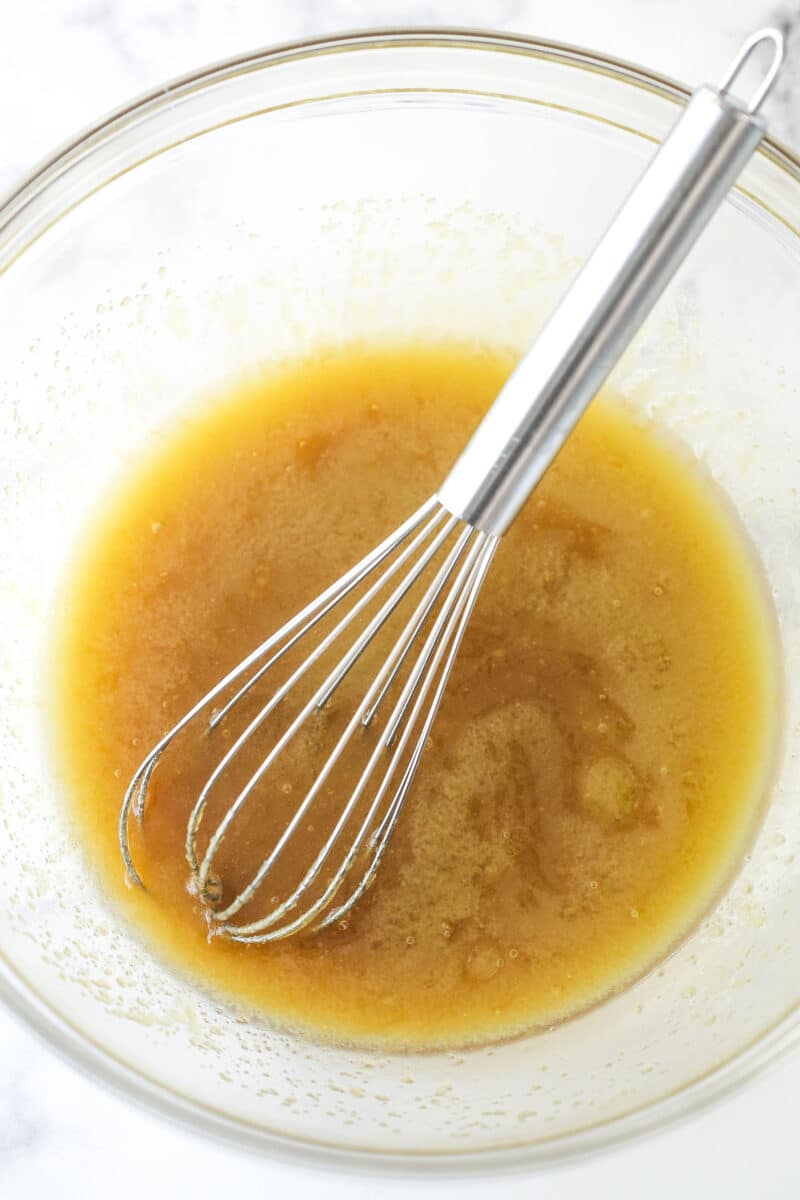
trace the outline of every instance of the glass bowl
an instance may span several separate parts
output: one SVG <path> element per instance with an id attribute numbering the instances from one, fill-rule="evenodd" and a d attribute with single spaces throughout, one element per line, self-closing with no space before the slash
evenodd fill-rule
<path id="1" fill-rule="evenodd" d="M 800 732 L 797 486 L 800 451 L 800 235 L 800 163 L 767 141 L 615 374 L 615 385 L 633 409 L 655 416 L 694 450 L 727 493 L 757 547 L 778 614 L 786 679 L 782 749 L 771 804 L 752 850 L 722 901 L 677 951 L 624 993 L 560 1026 L 500 1045 L 454 1053 L 402 1055 L 326 1047 L 244 1018 L 165 969 L 115 915 L 70 828 L 48 750 L 45 705 L 48 638 L 70 549 L 113 478 L 144 445 L 220 383 L 264 361 L 358 338 L 451 337 L 525 347 L 677 113 L 686 91 L 634 67 L 564 46 L 483 34 L 419 31 L 342 37 L 254 54 L 182 79 L 106 119 L 33 173 L 0 208 L 0 444 L 2 581 L 0 867 L 5 907 L 0 940 L 0 991 L 10 1006 L 77 1065 L 164 1114 L 267 1153 L 379 1171 L 492 1171 L 548 1162 L 639 1135 L 705 1103 L 742 1081 L 797 1039 L 800 990 Z"/>

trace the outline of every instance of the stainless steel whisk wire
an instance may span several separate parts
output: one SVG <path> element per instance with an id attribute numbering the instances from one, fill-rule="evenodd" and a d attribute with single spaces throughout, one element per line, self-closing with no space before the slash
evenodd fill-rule
<path id="1" fill-rule="evenodd" d="M 457 533 L 453 544 L 295 814 L 248 886 L 225 909 L 214 912 L 214 921 L 225 925 L 227 934 L 237 940 L 268 941 L 306 928 L 336 896 L 369 833 L 370 862 L 349 898 L 323 917 L 319 929 L 343 918 L 374 877 L 415 774 L 477 596 L 499 540 L 459 521 L 431 497 L 411 518 L 309 606 L 283 626 L 207 694 L 155 747 L 131 781 L 120 816 L 120 838 L 128 871 L 135 878 L 127 833 L 131 811 L 141 820 L 148 783 L 162 753 L 187 726 L 209 708 L 208 730 L 215 728 L 253 686 L 287 653 L 393 552 L 401 551 L 356 603 L 275 692 L 229 748 L 205 784 L 191 812 L 187 828 L 186 855 L 201 897 L 207 888 L 215 856 L 231 824 L 260 781 L 315 709 L 323 709 L 344 677 L 449 539 Z M 358 726 L 369 726 L 454 575 L 407 681 L 356 785 L 324 845 L 292 894 L 265 917 L 243 926 L 229 923 L 259 889 L 304 818 Z M 197 835 L 209 795 L 226 769 L 284 698 L 416 553 L 416 561 L 323 681 L 239 793 L 212 836 L 201 861 L 197 852 Z M 336 875 L 304 913 L 276 931 L 266 932 L 285 916 L 315 884 L 374 773 L 384 751 L 393 749 L 376 793 Z M 377 827 L 372 829 L 432 687 L 432 698 L 403 775 Z M 213 709 L 214 701 L 262 658 L 267 657 L 221 710 Z"/>
<path id="2" fill-rule="evenodd" d="M 419 766 L 472 613 L 499 542 L 764 135 L 765 125 L 757 111 L 777 78 L 785 52 L 782 32 L 766 28 L 745 41 L 718 88 L 700 87 L 528 353 L 517 367 L 439 490 L 390 535 L 231 670 L 160 739 L 137 769 L 126 791 L 119 817 L 119 845 L 130 882 L 144 887 L 130 848 L 130 820 L 144 826 L 151 780 L 161 758 L 178 737 L 198 722 L 209 736 L 277 665 L 330 615 L 336 622 L 273 692 L 219 760 L 194 803 L 187 823 L 185 851 L 195 889 L 203 902 L 211 930 L 241 942 L 264 943 L 341 922 L 374 880 Z M 248 884 L 221 908 L 213 868 L 225 837 L 259 785 L 315 712 L 322 711 L 355 664 L 417 584 L 425 589 L 303 798 Z M 408 673 L 352 791 L 344 798 L 333 826 L 299 881 L 284 899 L 274 898 L 258 918 L 237 924 L 234 919 L 260 892 L 287 848 L 300 832 L 323 788 L 360 729 L 370 727 L 405 668 Z M 198 835 L 212 791 L 224 783 L 228 769 L 269 718 L 362 614 L 369 618 L 241 787 L 200 853 Z M 735 100 L 730 91 L 747 59 L 763 42 L 772 44 L 772 60 L 749 104 Z M 365 589 L 338 619 L 337 607 L 363 583 Z M 378 781 L 373 794 L 367 793 L 377 771 Z"/>

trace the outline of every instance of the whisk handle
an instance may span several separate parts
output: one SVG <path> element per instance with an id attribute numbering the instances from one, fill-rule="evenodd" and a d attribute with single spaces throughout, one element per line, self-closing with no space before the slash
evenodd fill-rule
<path id="1" fill-rule="evenodd" d="M 703 85 L 696 92 L 533 345 L 513 373 L 438 492 L 441 503 L 455 515 L 490 535 L 501 535 L 507 529 L 633 337 L 763 137 L 766 126 L 758 111 L 780 70 L 784 52 L 784 36 L 776 29 L 762 29 L 745 42 L 718 88 Z M 741 103 L 729 91 L 754 48 L 768 40 L 774 49 L 770 66 L 748 105 Z"/>

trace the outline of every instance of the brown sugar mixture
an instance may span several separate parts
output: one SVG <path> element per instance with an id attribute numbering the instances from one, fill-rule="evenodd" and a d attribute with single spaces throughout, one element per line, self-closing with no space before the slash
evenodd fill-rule
<path id="1" fill-rule="evenodd" d="M 58 760 L 77 827 L 105 887 L 165 959 L 215 991 L 318 1036 L 420 1048 L 494 1039 L 564 1018 L 627 984 L 665 954 L 711 904 L 748 845 L 769 780 L 778 690 L 771 614 L 749 550 L 726 506 L 687 458 L 608 397 L 597 400 L 497 551 L 415 783 L 375 883 L 345 920 L 324 931 L 269 945 L 244 945 L 210 934 L 199 900 L 190 890 L 184 843 L 188 813 L 231 736 L 185 738 L 161 762 L 133 852 L 147 890 L 127 887 L 117 843 L 117 818 L 126 783 L 148 749 L 217 679 L 432 494 L 509 373 L 509 358 L 453 345 L 344 350 L 267 373 L 194 415 L 157 447 L 110 500 L 70 578 L 55 660 L 54 707 Z M 320 767 L 337 719 L 334 703 L 287 756 L 267 793 L 256 796 L 220 852 L 226 889 L 251 879 Z M 201 850 L 235 792 L 269 748 L 257 738 L 231 785 L 220 786 L 202 825 Z M 318 848 L 321 828 L 311 823 L 286 851 L 285 872 L 302 871 Z"/>

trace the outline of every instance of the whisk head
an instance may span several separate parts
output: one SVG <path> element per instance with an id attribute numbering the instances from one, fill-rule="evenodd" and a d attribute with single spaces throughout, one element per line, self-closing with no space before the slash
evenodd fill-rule
<path id="1" fill-rule="evenodd" d="M 204 904 L 212 930 L 242 942 L 265 943 L 341 921 L 374 880 L 417 770 L 465 631 L 499 540 L 454 517 L 434 495 L 379 545 L 267 639 L 204 695 L 156 744 L 134 774 L 125 795 L 119 818 L 119 845 L 131 881 L 143 886 L 130 849 L 131 819 L 143 826 L 155 770 L 163 756 L 184 732 L 213 737 L 256 702 L 256 710 L 228 745 L 222 740 L 219 760 L 197 795 L 187 823 L 185 849 L 194 887 Z M 269 786 L 298 739 L 330 704 L 346 677 L 378 649 L 380 632 L 385 630 L 388 650 L 341 719 L 336 737 L 292 816 L 265 847 L 261 863 L 248 882 L 231 890 L 217 872 L 223 842 L 251 806 L 267 802 Z M 304 837 L 325 797 L 330 823 L 306 868 L 275 895 L 276 877 Z M 338 765 L 356 753 L 362 755 L 354 784 L 331 799 L 330 782 Z M 256 769 L 232 784 L 243 749 L 264 743 Z M 211 832 L 200 830 L 211 799 L 233 795 Z M 297 712 L 281 724 L 278 717 L 295 696 L 301 696 Z M 419 592 L 419 599 L 391 640 L 387 635 Z"/>

